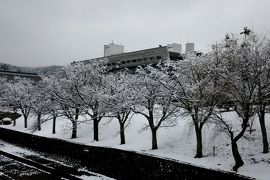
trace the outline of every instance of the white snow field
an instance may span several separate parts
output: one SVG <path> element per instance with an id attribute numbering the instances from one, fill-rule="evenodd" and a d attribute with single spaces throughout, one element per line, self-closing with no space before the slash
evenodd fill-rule
<path id="1" fill-rule="evenodd" d="M 144 128 L 148 121 L 143 117 L 139 115 L 134 115 L 125 131 L 126 141 L 126 145 L 120 145 L 119 129 L 119 125 L 116 119 L 111 119 L 105 118 L 101 120 L 99 128 L 99 142 L 93 141 L 93 136 L 92 121 L 81 122 L 78 127 L 78 138 L 74 139 L 70 139 L 71 135 L 71 124 L 69 120 L 62 118 L 58 118 L 57 123 L 56 134 L 52 135 L 52 121 L 47 121 L 41 125 L 43 130 L 34 132 L 34 134 L 48 137 L 59 138 L 73 142 L 86 144 L 93 146 L 100 146 L 111 147 L 119 149 L 130 150 L 178 160 L 209 168 L 231 171 L 234 161 L 231 151 L 230 140 L 225 134 L 221 134 L 217 135 L 211 130 L 213 126 L 209 125 L 204 125 L 203 138 L 203 152 L 205 157 L 201 158 L 194 158 L 196 147 L 196 142 L 194 129 L 189 118 L 187 117 L 179 117 L 177 121 L 177 125 L 169 128 L 160 128 L 158 131 L 158 150 L 151 150 L 151 135 L 150 128 L 144 131 L 140 131 Z M 263 180 L 270 180 L 270 153 L 266 154 L 262 154 L 262 144 L 260 127 L 258 119 L 255 118 L 253 127 L 257 130 L 251 134 L 247 131 L 245 134 L 248 138 L 242 138 L 238 144 L 240 153 L 245 163 L 243 167 L 239 168 L 237 173 Z M 23 127 L 23 117 L 21 117 L 17 120 L 17 124 L 14 128 L 12 125 L 0 126 L 7 128 L 25 132 L 32 133 L 31 128 L 25 129 Z M 237 123 L 237 115 L 233 112 L 224 113 L 227 119 Z M 268 136 L 268 140 L 270 140 L 270 114 L 267 114 L 266 119 L 266 124 Z M 32 116 L 29 120 L 30 124 L 34 122 L 36 118 Z M 85 121 L 85 117 L 81 117 L 81 121 Z M 215 145 L 215 156 L 213 153 L 213 148 Z"/>

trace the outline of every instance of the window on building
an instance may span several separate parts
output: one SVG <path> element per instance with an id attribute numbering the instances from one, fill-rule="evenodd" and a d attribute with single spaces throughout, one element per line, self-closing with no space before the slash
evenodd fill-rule
<path id="1" fill-rule="evenodd" d="M 156 59 L 160 60 L 161 58 L 161 56 L 156 56 Z"/>
<path id="2" fill-rule="evenodd" d="M 126 64 L 126 62 L 124 61 L 120 62 L 123 64 Z"/>
<path id="3" fill-rule="evenodd" d="M 156 59 L 153 57 L 148 58 L 151 60 L 152 60 Z"/>
<path id="4" fill-rule="evenodd" d="M 147 61 L 149 59 L 147 58 L 143 58 L 144 61 Z"/>
<path id="5" fill-rule="evenodd" d="M 138 61 L 135 59 L 133 59 L 132 62 L 134 62 L 134 63 Z"/>
<path id="6" fill-rule="evenodd" d="M 116 65 L 116 63 L 112 63 L 112 65 Z"/>
<path id="7" fill-rule="evenodd" d="M 127 63 L 130 63 L 132 61 L 128 60 L 127 59 Z"/>
<path id="8" fill-rule="evenodd" d="M 141 62 L 142 60 L 143 59 L 138 59 L 138 62 Z"/>

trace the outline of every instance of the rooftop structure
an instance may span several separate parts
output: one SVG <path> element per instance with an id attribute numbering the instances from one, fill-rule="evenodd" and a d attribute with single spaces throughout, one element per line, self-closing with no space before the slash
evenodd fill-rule
<path id="1" fill-rule="evenodd" d="M 104 45 L 104 55 L 105 57 L 113 55 L 118 54 L 124 53 L 124 46 L 122 45 L 114 44 L 113 42 L 107 45 Z"/>
<path id="2" fill-rule="evenodd" d="M 186 54 L 191 54 L 195 52 L 194 47 L 194 43 L 186 43 Z"/>
<path id="3" fill-rule="evenodd" d="M 181 44 L 173 43 L 172 44 L 168 44 L 167 48 L 168 46 L 168 51 L 173 52 L 175 52 L 181 54 L 182 52 L 182 45 Z"/>

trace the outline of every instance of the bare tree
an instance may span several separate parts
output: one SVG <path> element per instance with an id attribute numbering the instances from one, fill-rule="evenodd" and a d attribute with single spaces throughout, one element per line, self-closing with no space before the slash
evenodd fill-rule
<path id="1" fill-rule="evenodd" d="M 167 73 L 168 79 L 163 84 L 167 89 L 167 90 L 172 92 L 177 106 L 184 110 L 183 115 L 187 115 L 190 116 L 195 129 L 197 145 L 195 158 L 199 158 L 203 157 L 203 151 L 202 130 L 204 126 L 211 117 L 213 113 L 214 109 L 217 104 L 217 100 L 218 98 L 215 92 L 215 80 L 214 75 L 211 71 L 209 67 L 211 63 L 208 58 L 208 56 L 203 56 L 199 57 L 195 56 L 189 56 L 184 61 L 178 62 L 170 62 L 165 69 Z"/>
<path id="2" fill-rule="evenodd" d="M 131 84 L 133 88 L 134 97 L 133 101 L 134 103 L 133 110 L 134 112 L 142 115 L 146 118 L 148 122 L 148 126 L 146 128 L 150 128 L 152 135 L 152 149 L 158 149 L 157 136 L 157 132 L 160 127 L 165 126 L 167 127 L 175 125 L 175 118 L 172 118 L 177 116 L 178 108 L 173 105 L 173 94 L 165 88 L 160 82 L 163 76 L 163 74 L 158 69 L 148 66 L 147 67 L 139 69 L 137 73 L 131 80 L 133 81 Z"/>
<path id="3" fill-rule="evenodd" d="M 257 36 L 253 36 L 250 40 L 250 45 L 251 45 L 250 49 L 252 52 L 253 58 L 257 61 L 256 66 L 257 64 L 256 73 L 260 74 L 257 80 L 258 85 L 257 94 L 257 99 L 256 103 L 258 106 L 257 113 L 258 115 L 261 128 L 263 147 L 263 153 L 268 153 L 269 151 L 269 145 L 267 137 L 267 133 L 265 124 L 265 120 L 266 108 L 270 101 L 270 67 L 269 69 L 270 61 L 270 42 L 265 40 L 265 38 L 261 38 Z"/>
<path id="4" fill-rule="evenodd" d="M 235 162 L 233 170 L 238 171 L 236 170 L 244 164 L 244 163 L 239 152 L 237 142 L 243 137 L 246 130 L 249 125 L 250 118 L 255 115 L 256 111 L 256 105 L 257 101 L 258 79 L 260 78 L 261 72 L 257 70 L 257 59 L 253 57 L 253 53 L 251 50 L 250 38 L 253 38 L 249 35 L 245 35 L 244 41 L 240 42 L 236 39 L 232 37 L 227 37 L 224 43 L 215 48 L 215 52 L 214 53 L 216 57 L 215 59 L 219 61 L 219 66 L 215 69 L 219 69 L 220 82 L 223 86 L 219 89 L 222 94 L 228 99 L 232 102 L 233 106 L 241 121 L 241 125 L 239 128 L 235 122 L 229 123 L 224 120 L 221 116 L 216 116 L 219 121 L 219 126 L 226 130 L 231 140 L 232 152 Z"/>
<path id="5" fill-rule="evenodd" d="M 120 144 L 125 144 L 126 140 L 125 139 L 125 128 L 126 124 L 131 117 L 132 112 L 131 109 L 133 97 L 132 96 L 132 88 L 129 81 L 132 75 L 127 73 L 124 71 L 120 71 L 111 74 L 107 76 L 108 90 L 106 96 L 108 98 L 107 103 L 106 109 L 107 109 L 107 116 L 116 118 L 118 120 L 120 129 Z"/>
<path id="6" fill-rule="evenodd" d="M 32 101 L 30 102 L 31 108 L 31 113 L 37 116 L 37 120 L 33 125 L 33 131 L 37 130 L 40 131 L 41 129 L 41 124 L 45 122 L 49 119 L 48 117 L 42 119 L 42 115 L 48 115 L 52 109 L 52 108 L 56 106 L 51 102 L 50 94 L 48 91 L 47 83 L 43 80 L 39 82 L 33 87 Z"/>
<path id="7" fill-rule="evenodd" d="M 81 80 L 77 80 L 75 86 L 76 94 L 81 103 L 83 110 L 82 110 L 85 114 L 89 115 L 93 123 L 94 141 L 99 141 L 99 123 L 106 112 L 105 105 L 106 104 L 104 96 L 108 88 L 106 86 L 106 70 L 105 61 L 94 60 L 85 64 L 83 63 L 74 65 L 73 68 L 77 69 L 77 76 Z"/>
<path id="8" fill-rule="evenodd" d="M 19 109 L 21 112 L 24 118 L 24 128 L 27 128 L 28 126 L 28 117 L 30 113 L 31 109 L 31 102 L 33 98 L 33 88 L 34 86 L 32 81 L 25 79 L 20 78 L 16 78 L 15 81 L 7 83 L 7 88 L 5 92 L 5 102 L 7 103 L 6 105 L 10 108 L 15 109 Z"/>
<path id="9" fill-rule="evenodd" d="M 78 98 L 77 93 L 76 86 L 78 82 L 80 82 L 76 74 L 77 69 L 75 69 L 70 66 L 66 66 L 68 67 L 63 68 L 58 72 L 54 75 L 47 79 L 46 82 L 49 87 L 51 95 L 51 101 L 52 99 L 58 103 L 61 108 L 61 116 L 64 116 L 70 120 L 72 124 L 72 133 L 71 138 L 76 138 L 77 136 L 77 131 L 78 119 L 81 112 L 82 106 L 81 100 Z"/>
<path id="10" fill-rule="evenodd" d="M 4 93 L 5 95 L 5 90 L 7 87 L 6 86 L 6 82 L 7 82 L 5 77 L 0 77 L 0 107 L 3 108 L 5 107 L 5 96 Z"/>

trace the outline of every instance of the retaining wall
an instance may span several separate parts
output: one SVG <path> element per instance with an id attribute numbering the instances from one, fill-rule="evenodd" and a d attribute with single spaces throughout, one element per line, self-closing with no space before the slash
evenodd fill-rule
<path id="1" fill-rule="evenodd" d="M 170 179 L 174 180 L 179 179 L 185 179 L 189 180 L 198 179 L 228 179 L 232 180 L 237 179 L 249 179 L 246 177 L 237 175 L 237 174 L 227 172 L 208 169 L 196 166 L 186 163 L 182 163 L 174 160 L 155 157 L 130 151 L 126 151 L 112 148 L 88 146 L 69 142 L 64 140 L 48 138 L 20 132 L 3 128 L 0 128 L 0 139 L 5 141 L 11 143 L 30 148 L 43 152 L 65 155 L 75 159 L 79 161 L 91 171 L 105 175 L 117 179 L 164 179 Z"/>

